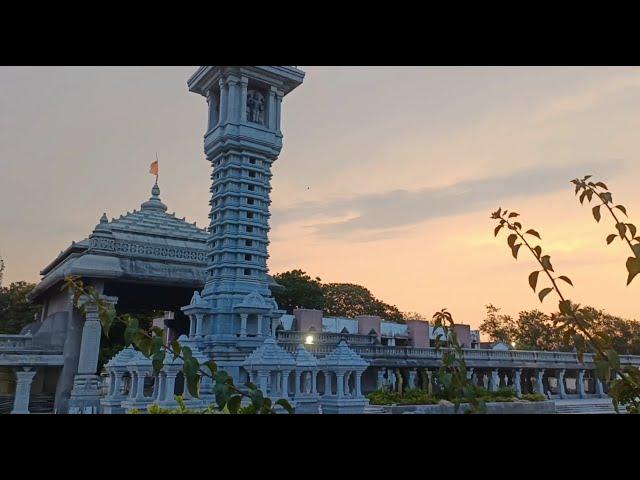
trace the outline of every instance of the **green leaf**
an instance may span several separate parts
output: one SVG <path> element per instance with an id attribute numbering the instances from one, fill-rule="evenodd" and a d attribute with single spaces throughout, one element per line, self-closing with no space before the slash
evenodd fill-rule
<path id="1" fill-rule="evenodd" d="M 637 244 L 633 244 L 632 247 L 632 249 L 636 257 L 640 257 L 640 243 Z M 638 240 L 639 242 L 640 242 L 640 240 Z"/>
<path id="2" fill-rule="evenodd" d="M 214 378 L 217 372 L 217 364 L 212 360 L 208 360 L 204 365 L 208 368 L 211 373 L 211 376 Z"/>
<path id="3" fill-rule="evenodd" d="M 508 216 L 508 218 L 511 218 L 519 216 L 519 214 L 515 212 L 511 212 Z"/>
<path id="4" fill-rule="evenodd" d="M 126 346 L 132 343 L 139 329 L 138 325 L 138 321 L 136 318 L 128 317 L 128 323 L 126 328 L 124 332 L 124 341 Z"/>
<path id="5" fill-rule="evenodd" d="M 545 288 L 540 291 L 538 295 L 541 302 L 542 302 L 547 295 L 554 289 L 552 288 Z"/>
<path id="6" fill-rule="evenodd" d="M 626 263 L 626 267 L 629 275 L 628 276 L 627 285 L 629 285 L 636 275 L 640 274 L 640 258 L 636 257 L 628 257 Z"/>
<path id="7" fill-rule="evenodd" d="M 237 414 L 241 404 L 242 396 L 240 395 L 234 395 L 227 401 L 226 405 L 230 413 L 235 414 Z"/>
<path id="8" fill-rule="evenodd" d="M 572 282 L 568 277 L 563 275 L 564 276 L 559 276 L 558 279 L 562 280 L 571 285 L 572 286 L 573 286 Z"/>
<path id="9" fill-rule="evenodd" d="M 110 306 L 111 308 L 101 309 L 99 315 L 102 327 L 105 337 L 109 338 L 109 333 L 112 326 L 115 320 L 116 316 L 116 311 L 114 307 Z"/>
<path id="10" fill-rule="evenodd" d="M 611 193 L 607 192 L 601 194 L 601 197 L 605 203 L 612 203 L 612 197 Z"/>
<path id="11" fill-rule="evenodd" d="M 627 223 L 626 225 L 630 233 L 631 237 L 635 237 L 637 231 L 636 226 L 630 223 Z"/>
<path id="12" fill-rule="evenodd" d="M 535 271 L 530 274 L 528 279 L 529 283 L 529 284 L 535 293 L 538 279 L 539 271 Z"/>
<path id="13" fill-rule="evenodd" d="M 152 361 L 152 365 L 154 370 L 154 374 L 158 374 L 162 369 L 164 364 L 165 356 L 166 355 L 164 350 L 160 350 L 153 355 Z"/>
<path id="14" fill-rule="evenodd" d="M 604 188 L 602 189 L 608 190 L 607 185 L 602 182 L 598 182 L 594 185 L 602 188 Z"/>
<path id="15" fill-rule="evenodd" d="M 552 265 L 550 261 L 550 257 L 549 255 L 545 255 L 540 258 L 541 263 L 543 267 L 544 268 L 549 271 L 553 272 L 554 271 Z"/>
<path id="16" fill-rule="evenodd" d="M 609 349 L 605 351 L 607 358 L 612 369 L 618 371 L 620 370 L 620 362 L 618 354 L 615 350 L 611 349 Z"/>
<path id="17" fill-rule="evenodd" d="M 596 375 L 603 383 L 608 383 L 610 376 L 611 370 L 608 361 L 604 359 L 600 359 L 595 361 L 596 371 Z"/>
<path id="18" fill-rule="evenodd" d="M 174 356 L 173 360 L 176 360 L 179 356 L 181 352 L 182 348 L 180 344 L 177 340 L 173 340 L 170 345 L 170 347 L 172 351 Z"/>
<path id="19" fill-rule="evenodd" d="M 628 216 L 627 213 L 626 208 L 622 205 L 618 205 L 613 208 L 615 208 L 619 209 L 621 211 L 626 215 L 624 216 Z"/>
<path id="20" fill-rule="evenodd" d="M 583 191 L 579 198 L 580 203 L 583 204 L 584 199 L 586 196 L 586 191 Z"/>
<path id="21" fill-rule="evenodd" d="M 516 241 L 518 237 L 517 234 L 510 234 L 507 239 L 508 246 L 512 248 Z"/>
<path id="22" fill-rule="evenodd" d="M 280 399 L 275 402 L 277 406 L 278 405 L 279 405 L 284 408 L 287 412 L 287 413 L 292 414 L 296 412 L 289 402 L 285 399 Z"/>
<path id="23" fill-rule="evenodd" d="M 537 257 L 540 258 L 540 256 L 542 252 L 542 250 L 540 246 L 537 246 L 533 248 L 534 252 L 535 252 Z"/>
<path id="24" fill-rule="evenodd" d="M 598 223 L 600 221 L 601 217 L 600 209 L 601 205 L 597 205 L 592 208 L 592 212 L 595 219 Z"/>
<path id="25" fill-rule="evenodd" d="M 512 249 L 512 254 L 515 259 L 517 259 L 518 251 L 522 245 L 523 244 L 516 244 L 512 246 L 511 251 Z"/>
<path id="26" fill-rule="evenodd" d="M 619 223 L 615 225 L 617 229 L 622 240 L 623 239 L 625 238 L 626 231 L 627 229 L 625 224 L 623 223 Z"/>
<path id="27" fill-rule="evenodd" d="M 617 236 L 616 234 L 612 234 L 608 235 L 606 240 L 608 245 L 612 243 L 613 241 Z"/>
<path id="28" fill-rule="evenodd" d="M 542 239 L 541 238 L 538 232 L 532 229 L 528 229 L 526 233 L 527 234 L 534 236 L 540 239 Z"/>
<path id="29" fill-rule="evenodd" d="M 502 229 L 503 225 L 504 224 L 501 224 L 497 226 L 494 231 L 494 235 L 496 238 L 498 234 L 501 229 Z"/>

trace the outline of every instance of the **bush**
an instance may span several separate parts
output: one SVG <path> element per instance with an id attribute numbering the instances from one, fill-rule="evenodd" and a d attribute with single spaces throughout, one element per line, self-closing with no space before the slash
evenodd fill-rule
<path id="1" fill-rule="evenodd" d="M 402 405 L 420 405 L 437 404 L 438 400 L 428 394 L 426 391 L 418 389 L 407 389 L 401 394 L 397 392 L 382 390 L 378 390 L 367 395 L 367 397 L 372 405 L 391 405 L 395 404 Z"/>
<path id="2" fill-rule="evenodd" d="M 533 402 L 544 401 L 548 399 L 543 395 L 539 393 L 532 393 L 530 394 L 525 394 L 521 396 L 521 399 Z"/>

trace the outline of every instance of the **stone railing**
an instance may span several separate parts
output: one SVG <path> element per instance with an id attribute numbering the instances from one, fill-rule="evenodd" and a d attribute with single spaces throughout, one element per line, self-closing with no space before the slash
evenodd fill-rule
<path id="1" fill-rule="evenodd" d="M 33 339 L 31 335 L 6 335 L 2 334 L 4 335 L 0 335 L 0 351 L 5 351 L 7 350 L 11 351 L 31 348 Z"/>
<path id="2" fill-rule="evenodd" d="M 304 345 L 307 336 L 312 335 L 314 344 L 330 344 L 337 345 L 341 340 L 345 340 L 350 346 L 361 345 L 367 346 L 369 345 L 373 346 L 375 338 L 365 335 L 332 333 L 328 332 L 320 333 L 316 333 L 289 331 L 278 332 L 277 339 L 279 343 L 292 343 L 296 345 L 303 343 Z"/>
<path id="3" fill-rule="evenodd" d="M 464 358 L 470 366 L 491 362 L 504 362 L 505 366 L 512 363 L 567 364 L 580 364 L 577 354 L 572 352 L 530 351 L 510 350 L 506 351 L 477 349 L 464 349 Z M 375 345 L 352 344 L 347 341 L 351 348 L 366 359 L 395 360 L 439 360 L 442 356 L 442 351 L 438 352 L 435 348 L 398 347 Z M 323 344 L 319 342 L 309 345 L 305 345 L 305 348 L 315 355 L 324 356 L 335 349 L 335 344 Z M 620 355 L 621 365 L 631 365 L 640 367 L 640 356 L 628 355 Z M 293 341 L 284 342 L 279 338 L 280 345 L 289 352 L 294 352 L 297 344 Z M 593 364 L 593 354 L 584 353 L 583 364 Z M 286 334 L 293 332 L 281 332 L 281 335 Z"/>

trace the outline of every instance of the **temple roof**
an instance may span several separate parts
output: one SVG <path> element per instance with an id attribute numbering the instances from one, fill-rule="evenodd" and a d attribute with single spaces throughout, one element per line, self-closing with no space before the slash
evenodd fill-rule
<path id="1" fill-rule="evenodd" d="M 295 366 L 295 361 L 291 354 L 290 354 L 278 345 L 273 337 L 267 337 L 261 346 L 256 349 L 247 357 L 243 363 L 244 368 L 267 367 Z"/>
<path id="2" fill-rule="evenodd" d="M 294 359 L 297 367 L 318 367 L 318 361 L 315 356 L 308 352 L 302 344 L 299 344 L 294 354 Z"/>
<path id="3" fill-rule="evenodd" d="M 368 366 L 368 362 L 364 360 L 361 356 L 350 348 L 343 339 L 333 351 L 320 360 L 319 365 L 333 367 L 362 367 L 366 368 Z"/>
<path id="4" fill-rule="evenodd" d="M 141 204 L 141 208 L 109 220 L 104 213 L 89 237 L 73 243 L 41 271 L 43 278 L 30 296 L 33 301 L 51 287 L 61 281 L 68 275 L 170 285 L 179 285 L 191 288 L 200 288 L 204 285 L 208 231 L 167 211 L 167 206 L 160 200 L 160 188 L 155 184 L 152 189 L 150 198 Z"/>

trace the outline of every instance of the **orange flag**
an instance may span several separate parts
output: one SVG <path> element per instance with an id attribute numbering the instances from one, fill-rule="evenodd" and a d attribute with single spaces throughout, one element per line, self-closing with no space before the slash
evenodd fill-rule
<path id="1" fill-rule="evenodd" d="M 150 173 L 157 176 L 159 175 L 159 164 L 157 160 L 151 163 L 149 173 Z"/>

